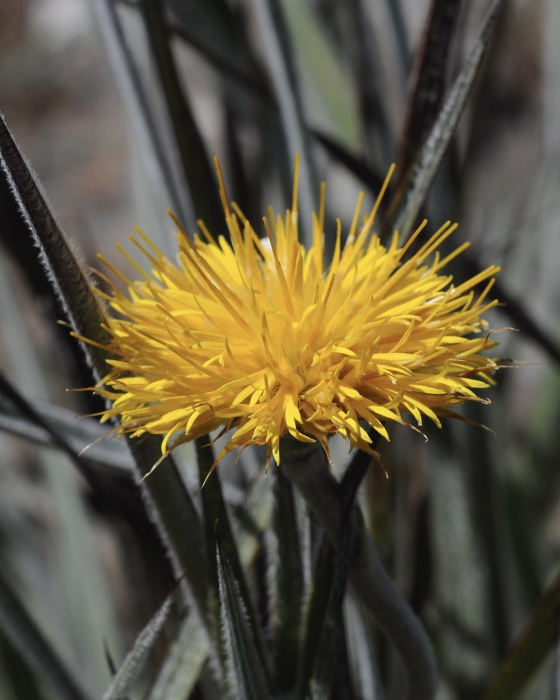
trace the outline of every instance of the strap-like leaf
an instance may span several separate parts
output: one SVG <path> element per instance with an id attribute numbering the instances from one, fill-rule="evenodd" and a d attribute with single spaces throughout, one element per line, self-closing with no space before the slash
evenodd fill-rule
<path id="1" fill-rule="evenodd" d="M 195 225 L 195 217 L 190 203 L 182 191 L 171 165 L 150 104 L 147 87 L 144 83 L 140 69 L 125 35 L 124 29 L 115 3 L 111 0 L 90 0 L 93 7 L 120 90 L 125 102 L 129 119 L 135 128 L 135 134 L 139 141 L 141 157 L 144 159 L 146 172 L 157 201 L 161 202 L 162 208 L 170 206 L 176 214 L 190 230 Z"/>
<path id="2" fill-rule="evenodd" d="M 114 676 L 112 682 L 103 696 L 103 700 L 123 700 L 131 689 L 134 683 L 143 669 L 147 659 L 170 613 L 178 586 L 176 586 L 136 639 L 132 648 Z"/>
<path id="3" fill-rule="evenodd" d="M 433 179 L 454 132 L 481 65 L 497 16 L 504 0 L 495 0 L 484 21 L 474 46 L 445 101 L 429 134 L 394 197 L 383 227 L 385 237 L 391 235 L 394 229 L 399 231 L 401 242 L 407 239 Z"/>
<path id="4" fill-rule="evenodd" d="M 180 82 L 175 60 L 171 48 L 167 26 L 164 20 L 164 8 L 162 0 L 139 0 L 142 10 L 153 56 L 157 69 L 184 174 L 189 188 L 197 218 L 201 218 L 215 235 L 227 233 L 216 184 L 204 145 L 190 107 Z"/>
<path id="5" fill-rule="evenodd" d="M 225 689 L 230 700 L 271 700 L 270 691 L 267 684 L 266 675 L 253 641 L 253 636 L 239 587 L 223 548 L 220 536 L 216 534 L 216 553 L 219 591 L 221 651 Z"/>
<path id="6" fill-rule="evenodd" d="M 0 626 L 6 636 L 27 662 L 38 674 L 43 681 L 52 689 L 57 700 L 89 700 L 87 693 L 83 690 L 35 624 L 8 582 L 0 571 Z"/>
<path id="7" fill-rule="evenodd" d="M 330 700 L 334 698 L 352 698 L 345 636 L 344 622 L 342 610 L 347 579 L 355 554 L 357 542 L 357 534 L 350 516 L 357 491 L 372 459 L 362 452 L 357 452 L 344 475 L 340 489 L 340 496 L 343 525 L 343 530 L 335 561 L 331 588 L 320 640 L 316 651 L 314 667 L 310 688 L 313 700 Z"/>
<path id="8" fill-rule="evenodd" d="M 147 700 L 170 700 L 188 698 L 199 678 L 210 652 L 210 645 L 204 628 L 197 616 L 191 614 L 182 627 L 166 658 L 149 695 Z"/>
<path id="9" fill-rule="evenodd" d="M 484 700 L 514 700 L 521 692 L 534 673 L 554 647 L 558 639 L 560 611 L 560 578 L 557 578 L 541 602 L 535 610 L 515 644 L 504 661 L 492 685 L 484 696 Z"/>
<path id="10" fill-rule="evenodd" d="M 449 50 L 454 29 L 461 6 L 461 0 L 432 0 L 421 46 L 415 59 L 413 88 L 408 101 L 407 116 L 402 140 L 398 171 L 402 176 L 406 172 L 418 150 L 421 146 L 435 119 L 444 95 Z"/>
<path id="11" fill-rule="evenodd" d="M 0 118 L 0 163 L 8 178 L 15 198 L 40 250 L 42 261 L 60 297 L 75 330 L 89 339 L 100 343 L 100 347 L 88 345 L 84 350 L 98 376 L 105 374 L 108 351 L 103 347 L 108 335 L 101 325 L 105 320 L 105 314 L 80 263 L 59 228 L 27 164 L 15 143 L 3 118 Z M 155 471 L 146 483 L 147 502 L 152 520 L 157 524 L 178 575 L 184 571 L 201 610 L 204 615 L 206 565 L 201 554 L 204 550 L 202 544 L 192 545 L 201 535 L 200 520 L 173 460 L 168 457 L 165 464 Z M 133 456 L 138 480 L 148 474 L 161 455 L 161 440 L 152 435 L 142 441 L 132 440 L 129 444 Z"/>
<path id="12" fill-rule="evenodd" d="M 358 533 L 358 543 L 357 554 L 352 563 L 350 576 L 354 589 L 383 630 L 396 646 L 404 662 L 409 678 L 409 691 L 407 697 L 417 700 L 433 700 L 437 686 L 437 673 L 434 653 L 429 639 L 419 620 L 401 595 L 385 570 L 371 537 L 367 531 L 361 511 L 356 506 L 353 517 Z M 338 547 L 341 541 L 343 519 L 339 484 L 330 472 L 324 452 L 316 446 L 303 445 L 287 438 L 281 449 L 283 455 L 282 468 L 299 490 L 325 529 L 334 545 Z"/>
<path id="13" fill-rule="evenodd" d="M 221 545 L 228 559 L 228 565 L 232 570 L 252 631 L 253 645 L 257 652 L 261 666 L 268 676 L 267 661 L 255 611 L 251 598 L 234 536 L 232 531 L 228 512 L 222 490 L 219 474 L 217 470 L 212 471 L 214 460 L 214 455 L 209 436 L 203 436 L 195 440 L 200 480 L 202 486 L 201 493 L 204 516 L 204 527 L 208 549 L 214 537 L 216 523 L 218 523 L 221 535 Z M 219 585 L 219 573 L 216 566 L 211 566 L 210 578 L 217 598 Z M 210 562 L 214 561 L 213 557 Z"/>
<path id="14" fill-rule="evenodd" d="M 288 155 L 287 161 L 293 164 L 296 154 L 300 153 L 300 168 L 299 185 L 300 209 L 303 213 L 300 219 L 303 241 L 310 246 L 312 238 L 309 223 L 311 212 L 317 209 L 314 205 L 315 197 L 314 174 L 308 140 L 308 135 L 304 119 L 302 103 L 297 84 L 294 59 L 289 35 L 280 0 L 251 0 L 255 18 L 262 40 L 262 45 L 265 51 L 265 59 L 282 124 Z"/>
<path id="15" fill-rule="evenodd" d="M 273 657 L 275 688 L 282 692 L 293 692 L 298 684 L 301 655 L 300 638 L 304 588 L 303 566 L 293 489 L 292 484 L 280 469 L 276 468 L 274 472 L 273 498 L 274 496 L 272 538 L 274 546 L 273 577 L 272 617 L 274 653 Z"/>
<path id="16" fill-rule="evenodd" d="M 39 249 L 42 263 L 59 296 L 73 327 L 76 332 L 102 345 L 107 343 L 108 335 L 101 325 L 105 318 L 104 311 L 98 298 L 93 291 L 93 285 L 87 276 L 52 214 L 37 181 L 18 148 L 6 124 L 4 117 L 0 114 L 0 164 L 6 175 L 15 199 Z M 105 360 L 108 353 L 94 345 L 87 350 L 86 355 L 99 376 L 103 376 L 106 372 Z"/>

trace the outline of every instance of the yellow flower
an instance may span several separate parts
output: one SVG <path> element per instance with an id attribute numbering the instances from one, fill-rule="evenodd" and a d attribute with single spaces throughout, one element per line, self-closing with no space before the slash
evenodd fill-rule
<path id="1" fill-rule="evenodd" d="M 102 418 L 121 417 L 120 434 L 127 432 L 134 437 L 147 433 L 163 434 L 162 455 L 182 443 L 221 427 L 235 430 L 218 459 L 231 450 L 253 444 L 266 445 L 268 456 L 280 461 L 280 438 L 288 434 L 303 442 L 320 441 L 328 455 L 327 437 L 339 433 L 354 447 L 371 452 L 368 425 L 388 439 L 383 420 L 403 423 L 402 412 L 411 413 L 420 426 L 425 415 L 439 425 L 438 415 L 450 415 L 449 407 L 477 397 L 473 390 L 489 386 L 496 363 L 479 353 L 495 345 L 482 331 L 488 325 L 480 316 L 497 302 L 485 302 L 492 280 L 476 300 L 471 289 L 500 270 L 493 266 L 463 284 L 454 287 L 451 277 L 439 273 L 466 245 L 442 260 L 436 249 L 457 227 L 447 222 L 417 252 L 405 259 L 411 242 L 425 226 L 425 221 L 404 248 L 399 248 L 396 233 L 388 249 L 372 231 L 375 215 L 390 175 L 371 213 L 358 225 L 363 195 L 360 199 L 344 246 L 339 221 L 334 256 L 327 267 L 324 261 L 324 187 L 319 215 L 313 215 L 313 244 L 308 251 L 298 240 L 297 165 L 292 207 L 283 218 L 269 210 L 265 225 L 268 238 L 262 241 L 236 205 L 229 206 L 219 170 L 222 201 L 232 244 L 221 238 L 216 242 L 203 226 L 192 242 L 178 224 L 178 265 L 167 259 L 138 228 L 141 241 L 133 240 L 152 265 L 150 274 L 126 256 L 142 279 L 134 283 L 108 265 L 128 285 L 128 296 L 114 287 L 108 302 L 119 316 L 108 321 L 112 369 L 97 389 L 113 402 Z"/>

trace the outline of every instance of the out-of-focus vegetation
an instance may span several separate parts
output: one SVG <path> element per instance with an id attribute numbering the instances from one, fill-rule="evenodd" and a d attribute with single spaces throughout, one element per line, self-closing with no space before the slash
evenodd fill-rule
<path id="1" fill-rule="evenodd" d="M 19 147 L 29 160 L 81 261 L 95 267 L 97 250 L 116 262 L 115 247 L 139 224 L 166 253 L 174 255 L 172 226 L 164 211 L 170 206 L 192 232 L 199 217 L 217 234 L 225 231 L 210 158 L 219 156 L 230 196 L 255 223 L 271 203 L 280 212 L 289 201 L 294 153 L 302 153 L 300 219 L 304 238 L 322 181 L 327 183 L 327 219 L 333 248 L 336 216 L 347 231 L 360 189 L 371 204 L 392 161 L 398 169 L 384 206 L 385 233 L 396 223 L 405 229 L 426 214 L 431 233 L 448 218 L 461 223 L 448 251 L 467 239 L 473 246 L 453 263 L 453 273 L 464 279 L 493 262 L 503 267 L 494 291 L 503 304 L 489 315 L 492 329 L 500 329 L 498 354 L 517 366 L 500 371 L 489 406 L 469 405 L 462 415 L 491 429 L 448 419 L 442 431 L 426 425 L 428 441 L 399 425 L 379 448 L 390 478 L 371 465 L 357 497 L 386 568 L 427 629 L 435 649 L 440 673 L 438 700 L 560 699 L 556 656 L 560 606 L 560 339 L 557 332 L 560 292 L 560 4 L 555 0 L 506 0 L 494 4 L 494 22 L 488 22 L 486 0 L 175 0 L 0 0 L 0 108 Z M 283 632 L 285 649 L 296 643 L 276 621 L 278 599 L 308 590 L 313 577 L 311 544 L 321 541 L 298 496 L 294 506 L 303 543 L 301 581 L 278 591 L 278 569 L 286 563 L 279 529 L 288 527 L 272 504 L 291 503 L 281 484 L 263 476 L 263 454 L 249 450 L 238 463 L 228 457 L 220 465 L 221 490 L 200 492 L 194 445 L 179 450 L 175 480 L 160 468 L 180 507 L 183 488 L 193 511 L 163 525 L 171 542 L 185 541 L 175 570 L 132 477 L 134 456 L 118 441 L 102 440 L 79 457 L 79 451 L 104 433 L 94 420 L 72 418 L 102 410 L 100 398 L 65 389 L 91 386 L 93 378 L 79 346 L 59 319 L 67 320 L 4 173 L 0 183 L 0 696 L 4 700 L 101 697 L 176 700 L 221 698 L 216 658 L 200 621 L 187 614 L 181 594 L 156 617 L 185 561 L 214 556 L 213 521 L 198 541 L 189 523 L 219 515 L 218 569 L 222 609 L 235 658 L 250 660 Z M 344 601 L 346 644 L 328 653 L 317 636 L 315 649 L 347 660 L 351 685 L 340 671 L 327 692 L 326 670 L 314 666 L 313 698 L 403 698 L 401 665 L 395 651 L 351 591 Z M 265 698 L 267 682 L 282 696 L 282 679 L 251 675 L 262 659 L 241 674 L 236 697 Z M 248 619 L 263 633 L 253 649 L 234 580 L 243 576 L 254 605 Z M 32 645 L 29 629 L 40 630 L 57 657 L 53 663 Z M 343 446 L 333 444 L 333 459 L 341 476 L 349 462 Z M 36 660 L 68 670 L 69 678 L 52 678 Z M 143 628 L 147 654 L 133 643 Z M 299 659 L 286 651 L 285 674 Z M 198 603 L 206 593 L 187 581 Z"/>

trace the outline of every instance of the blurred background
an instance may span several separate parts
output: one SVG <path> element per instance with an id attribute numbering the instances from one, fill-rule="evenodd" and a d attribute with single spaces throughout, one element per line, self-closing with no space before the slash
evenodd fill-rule
<path id="1" fill-rule="evenodd" d="M 473 247 L 453 265 L 458 279 L 492 263 L 503 266 L 496 295 L 505 304 L 489 316 L 491 328 L 516 328 L 498 335 L 498 356 L 513 359 L 518 368 L 502 370 L 496 387 L 485 392 L 493 404 L 466 408 L 464 415 L 494 432 L 446 419 L 443 432 L 426 425 L 428 440 L 399 426 L 381 449 L 391 479 L 372 468 L 360 496 L 385 562 L 434 639 L 442 675 L 439 700 L 481 698 L 505 654 L 560 571 L 560 339 L 557 328 L 560 279 L 560 5 L 557 0 L 507 0 L 501 8 L 480 73 L 424 207 L 432 233 L 448 218 L 461 223 L 450 247 L 469 239 Z M 116 249 L 138 224 L 162 249 L 172 254 L 174 240 L 165 209 L 170 206 L 192 232 L 197 214 L 214 230 L 223 225 L 216 195 L 209 195 L 205 212 L 194 211 L 157 80 L 157 68 L 149 61 L 147 36 L 134 0 L 109 3 L 91 0 L 0 0 L 0 108 L 21 148 L 33 166 L 65 230 L 86 262 L 95 268 L 97 251 L 123 267 Z M 144 526 L 92 491 L 63 454 L 17 436 L 22 430 L 9 405 L 0 401 L 0 558 L 45 634 L 99 696 L 111 678 L 105 648 L 119 661 L 166 592 L 170 574 L 154 570 L 156 543 L 143 541 Z M 347 232 L 360 189 L 370 204 L 391 162 L 398 162 L 397 183 L 412 160 L 403 137 L 422 139 L 436 114 L 427 110 L 427 124 L 406 125 L 431 6 L 429 0 L 282 0 L 306 133 L 309 190 L 301 195 L 301 222 L 318 203 L 318 182 L 327 182 L 327 214 L 332 240 L 337 216 Z M 169 26 L 181 83 L 208 157 L 219 156 L 229 193 L 256 225 L 270 203 L 280 212 L 288 205 L 292 164 L 278 135 L 277 83 L 269 43 L 256 0 L 204 3 L 169 0 Z M 67 417 L 100 410 L 95 397 L 65 390 L 92 384 L 80 351 L 57 320 L 63 317 L 4 179 L 0 186 L 0 368 L 21 393 L 79 437 L 79 422 Z M 452 83 L 477 37 L 488 2 L 449 2 L 451 38 L 433 82 L 437 109 L 443 89 Z M 27 700 L 49 697 L 16 651 L 0 633 L 0 699 Z M 556 654 L 550 651 L 521 696 L 528 699 L 555 698 Z M 160 140 L 154 144 L 126 58 L 132 58 Z M 232 503 L 244 498 L 237 468 L 227 461 L 219 469 L 230 483 Z M 391 659 L 379 640 L 379 656 L 384 675 L 391 676 Z M 118 469 L 122 455 L 112 443 L 104 447 Z M 128 54 L 119 50 L 115 26 L 123 33 Z M 182 454 L 185 480 L 189 479 L 189 448 Z M 335 453 L 343 469 L 347 455 L 337 447 Z"/>

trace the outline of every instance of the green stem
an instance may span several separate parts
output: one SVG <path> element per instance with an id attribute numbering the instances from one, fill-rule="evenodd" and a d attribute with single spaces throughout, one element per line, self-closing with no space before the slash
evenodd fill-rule
<path id="1" fill-rule="evenodd" d="M 422 625 L 385 570 L 371 537 L 367 531 L 362 514 L 358 507 L 354 506 L 352 515 L 358 538 L 357 552 L 351 567 L 350 580 L 356 592 L 382 629 L 398 649 L 408 673 L 408 700 L 433 700 L 437 689 L 437 671 L 434 653 L 428 637 Z M 310 445 L 298 442 L 291 438 L 282 440 L 281 451 L 283 459 L 280 467 L 296 486 L 325 529 L 336 548 L 341 544 L 343 520 L 343 510 L 340 486 L 330 471 L 325 454 L 318 444 Z"/>

